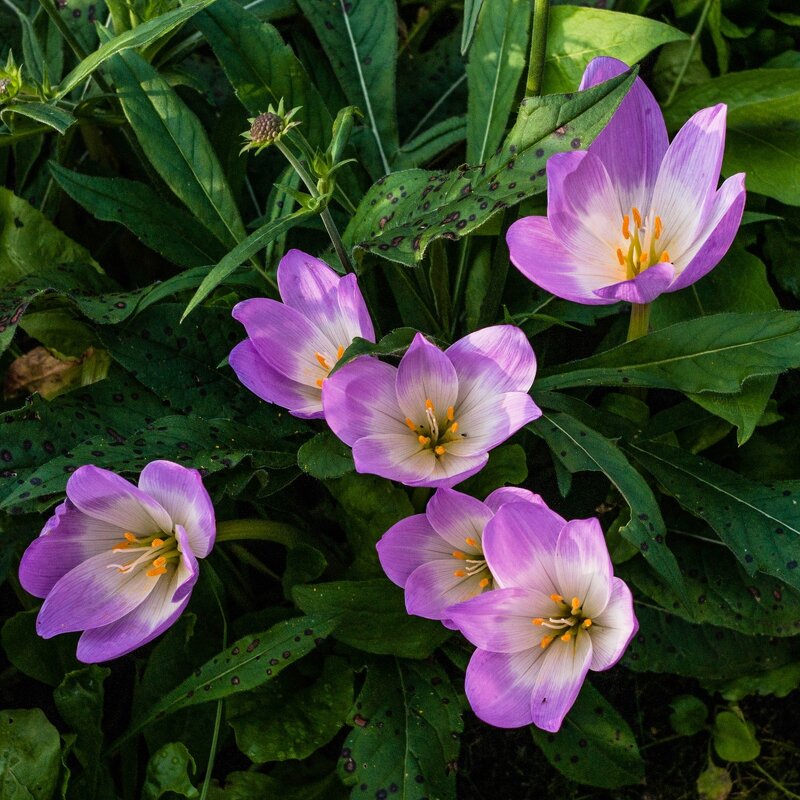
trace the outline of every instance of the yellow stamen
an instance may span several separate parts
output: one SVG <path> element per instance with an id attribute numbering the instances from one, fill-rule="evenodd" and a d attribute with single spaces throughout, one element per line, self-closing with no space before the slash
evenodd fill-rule
<path id="1" fill-rule="evenodd" d="M 419 443 L 424 446 L 429 444 L 431 440 L 430 437 L 425 436 L 423 435 L 419 435 L 418 438 Z"/>
<path id="2" fill-rule="evenodd" d="M 550 645 L 555 638 L 552 636 L 544 636 L 541 640 L 540 645 L 542 649 L 546 649 Z"/>
<path id="3" fill-rule="evenodd" d="M 640 264 L 642 268 L 646 268 L 648 266 L 649 262 L 649 254 L 647 253 L 642 253 L 640 257 Z"/>
<path id="4" fill-rule="evenodd" d="M 125 532 L 123 535 L 126 540 L 131 543 L 137 542 L 137 538 L 133 533 L 129 532 Z"/>
<path id="5" fill-rule="evenodd" d="M 412 431 L 416 432 L 417 428 L 417 427 L 414 423 L 410 418 L 406 418 L 405 423 Z"/>
<path id="6" fill-rule="evenodd" d="M 330 370 L 330 367 L 324 356 L 318 352 L 315 352 L 315 356 L 317 360 L 322 367 L 322 368 L 326 370 Z"/>
<path id="7" fill-rule="evenodd" d="M 622 234 L 626 240 L 630 238 L 630 234 L 629 227 L 630 219 L 629 215 L 623 215 Z"/>
<path id="8" fill-rule="evenodd" d="M 474 538 L 470 537 L 466 537 L 465 539 L 465 543 L 470 546 L 472 547 L 476 547 L 478 543 Z"/>
<path id="9" fill-rule="evenodd" d="M 146 574 L 149 577 L 156 577 L 160 575 L 164 574 L 168 571 L 166 567 L 157 567 L 147 571 Z"/>
<path id="10" fill-rule="evenodd" d="M 466 576 L 466 571 L 458 569 L 460 570 L 454 570 L 453 574 L 455 577 L 462 578 Z"/>
<path id="11" fill-rule="evenodd" d="M 490 582 L 488 578 L 483 578 L 479 583 L 480 588 L 485 588 L 489 585 L 489 581 Z"/>
<path id="12" fill-rule="evenodd" d="M 130 545 L 127 541 L 125 541 L 115 545 L 112 549 L 113 551 L 117 551 L 127 549 L 131 546 Z"/>
<path id="13" fill-rule="evenodd" d="M 466 560 L 467 558 L 466 554 L 460 551 L 454 551 L 453 550 L 452 555 L 454 558 L 462 560 Z"/>
<path id="14" fill-rule="evenodd" d="M 166 565 L 166 557 L 160 556 L 152 562 L 154 567 L 160 568 Z"/>
<path id="15" fill-rule="evenodd" d="M 671 260 L 668 252 L 666 250 L 662 253 L 661 260 L 662 262 L 666 262 L 667 263 L 671 262 Z"/>
<path id="16" fill-rule="evenodd" d="M 316 380 L 316 385 L 320 388 L 322 388 L 324 380 L 324 379 L 321 378 Z"/>
<path id="17" fill-rule="evenodd" d="M 625 260 L 624 255 L 621 248 L 617 248 L 616 252 L 618 260 L 620 265 L 623 266 L 625 265 Z"/>
<path id="18" fill-rule="evenodd" d="M 551 593 L 550 598 L 553 602 L 559 603 L 563 603 L 564 601 L 563 597 L 559 594 L 552 594 Z"/>
<path id="19" fill-rule="evenodd" d="M 583 621 L 582 626 L 583 628 L 588 629 L 593 624 L 592 619 L 588 618 L 587 618 Z"/>
<path id="20" fill-rule="evenodd" d="M 569 642 L 571 638 L 571 633 L 572 632 L 568 631 L 560 637 L 563 642 Z"/>
<path id="21" fill-rule="evenodd" d="M 151 547 L 159 547 L 164 545 L 165 544 L 164 540 L 163 540 L 159 538 L 155 538 L 151 543 Z"/>
<path id="22" fill-rule="evenodd" d="M 345 348 L 341 345 L 339 345 L 337 349 L 337 361 L 341 358 L 345 350 Z"/>
<path id="23" fill-rule="evenodd" d="M 459 426 L 459 422 L 453 422 L 451 426 L 450 427 L 450 432 L 454 434 L 457 432 Z"/>
<path id="24" fill-rule="evenodd" d="M 639 211 L 636 207 L 632 207 L 632 212 L 635 224 L 637 229 L 641 227 L 642 221 L 641 215 Z"/>
<path id="25" fill-rule="evenodd" d="M 661 218 L 658 216 L 656 216 L 654 222 L 654 240 L 660 238 L 663 228 Z"/>
<path id="26" fill-rule="evenodd" d="M 434 448 L 434 453 L 435 451 L 436 455 L 441 456 L 446 452 L 445 448 L 443 446 L 439 445 Z"/>
<path id="27" fill-rule="evenodd" d="M 581 606 L 581 602 L 578 597 L 573 597 L 571 601 L 572 611 L 573 615 L 578 610 L 579 610 Z"/>
<path id="28" fill-rule="evenodd" d="M 431 400 L 430 399 L 426 399 L 425 404 L 426 409 L 432 412 L 435 411 L 434 406 Z"/>
<path id="29" fill-rule="evenodd" d="M 452 422 L 454 419 L 454 408 L 455 407 L 451 406 L 447 409 L 446 417 L 447 415 L 447 420 Z"/>
<path id="30" fill-rule="evenodd" d="M 533 618 L 532 620 L 532 624 L 540 626 L 543 624 L 544 620 L 543 618 Z"/>

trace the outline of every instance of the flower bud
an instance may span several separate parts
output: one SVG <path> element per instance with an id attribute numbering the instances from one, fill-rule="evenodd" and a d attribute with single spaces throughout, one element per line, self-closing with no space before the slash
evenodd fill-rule
<path id="1" fill-rule="evenodd" d="M 261 114 L 253 120 L 250 130 L 250 141 L 257 144 L 269 143 L 275 140 L 284 128 L 284 123 L 283 118 L 274 113 L 266 112 Z"/>

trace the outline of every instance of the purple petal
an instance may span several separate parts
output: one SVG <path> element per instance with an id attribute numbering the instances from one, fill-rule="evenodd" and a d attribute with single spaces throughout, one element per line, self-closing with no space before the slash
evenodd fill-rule
<path id="1" fill-rule="evenodd" d="M 418 425 L 426 424 L 426 408 L 429 401 L 433 404 L 433 412 L 442 424 L 448 408 L 455 405 L 458 394 L 458 380 L 454 366 L 448 357 L 437 347 L 429 342 L 423 335 L 418 333 L 400 362 L 397 373 L 396 388 L 397 401 L 403 414 Z"/>
<path id="2" fill-rule="evenodd" d="M 595 290 L 619 280 L 619 273 L 610 260 L 606 268 L 597 270 L 582 258 L 568 251 L 553 232 L 547 217 L 524 217 L 512 223 L 506 237 L 512 263 L 533 283 L 556 296 L 574 302 L 591 305 L 612 304 L 614 300 L 605 300 L 595 295 Z"/>
<path id="3" fill-rule="evenodd" d="M 706 225 L 716 192 L 724 149 L 726 118 L 726 105 L 720 105 L 700 110 L 687 121 L 671 143 L 663 160 L 655 186 L 652 202 L 652 211 L 662 218 L 663 232 L 658 245 L 676 258 L 686 251 Z"/>
<path id="4" fill-rule="evenodd" d="M 422 447 L 412 433 L 406 428 L 406 433 L 386 434 L 379 434 L 363 437 L 357 440 L 353 446 L 353 455 L 357 472 L 375 474 L 410 485 L 430 485 L 426 483 L 434 469 L 436 460 L 432 450 Z"/>
<path id="5" fill-rule="evenodd" d="M 418 514 L 403 519 L 387 530 L 376 545 L 380 562 L 388 578 L 397 585 L 404 587 L 408 578 L 413 571 L 426 562 L 451 556 L 453 547 L 434 530 L 425 514 Z"/>
<path id="6" fill-rule="evenodd" d="M 604 299 L 642 304 L 650 303 L 661 294 L 669 289 L 675 274 L 675 268 L 673 264 L 668 262 L 659 262 L 645 269 L 632 279 L 626 280 L 597 290 L 596 294 Z"/>
<path id="7" fill-rule="evenodd" d="M 574 703 L 588 671 L 592 656 L 592 644 L 589 635 L 582 632 L 566 643 L 557 638 L 544 652 L 544 658 L 539 662 L 540 666 L 531 698 L 531 712 L 533 723 L 538 727 L 549 732 L 558 732 L 564 718 Z"/>
<path id="8" fill-rule="evenodd" d="M 448 619 L 445 609 L 480 595 L 485 590 L 479 583 L 489 575 L 485 571 L 472 575 L 459 576 L 454 573 L 462 571 L 463 562 L 450 556 L 449 558 L 430 561 L 420 566 L 410 575 L 405 587 L 406 608 L 409 614 L 437 620 Z"/>
<path id="9" fill-rule="evenodd" d="M 140 488 L 158 501 L 167 511 L 176 525 L 180 525 L 186 530 L 189 546 L 196 557 L 201 558 L 205 557 L 213 547 L 216 531 L 214 509 L 199 472 L 168 461 L 161 460 L 151 462 L 142 469 L 138 483 Z"/>
<path id="10" fill-rule="evenodd" d="M 436 491 L 426 507 L 426 517 L 439 536 L 449 544 L 449 551 L 455 549 L 471 555 L 483 554 L 480 545 L 485 525 L 493 516 L 492 512 L 480 501 L 466 494 L 447 488 L 443 488 Z M 466 539 L 473 539 L 477 544 L 471 545 L 467 543 Z"/>
<path id="11" fill-rule="evenodd" d="M 514 653 L 533 648 L 539 648 L 543 633 L 542 627 L 533 624 L 532 620 L 543 615 L 548 616 L 554 605 L 548 595 L 519 588 L 498 588 L 446 609 L 446 614 L 458 627 L 466 638 L 480 649 L 493 652 Z"/>
<path id="12" fill-rule="evenodd" d="M 174 574 L 170 581 L 174 588 L 173 601 L 177 602 L 190 594 L 199 576 L 199 569 L 197 559 L 192 549 L 187 531 L 179 523 L 175 529 L 175 535 L 180 556 L 180 560 Z"/>
<path id="13" fill-rule="evenodd" d="M 395 388 L 397 368 L 368 356 L 362 356 L 346 364 L 323 383 L 322 398 L 326 421 L 336 435 L 351 447 L 358 439 L 367 435 L 391 433 L 408 437 L 409 441 L 417 442 L 406 425 L 398 404 Z"/>
<path id="14" fill-rule="evenodd" d="M 157 579 L 146 575 L 146 570 L 133 568 L 129 573 L 121 573 L 117 566 L 131 559 L 131 553 L 109 550 L 92 557 L 75 567 L 57 582 L 45 600 L 37 618 L 37 633 L 44 638 L 50 638 L 58 634 L 107 625 L 123 617 L 144 601 L 156 585 Z"/>
<path id="15" fill-rule="evenodd" d="M 254 298 L 237 303 L 231 315 L 245 326 L 249 338 L 263 360 L 278 372 L 296 382 L 310 386 L 318 386 L 317 381 L 324 380 L 336 361 L 337 353 L 337 344 L 328 339 L 319 328 L 300 312 L 284 304 L 270 299 Z M 327 370 L 320 359 L 328 365 Z"/>
<path id="16" fill-rule="evenodd" d="M 229 356 L 229 363 L 241 383 L 254 394 L 267 402 L 274 403 L 289 410 L 291 414 L 300 418 L 324 418 L 321 389 L 315 385 L 311 386 L 294 381 L 271 367 L 260 355 L 258 351 L 250 340 L 245 340 L 233 348 Z"/>
<path id="17" fill-rule="evenodd" d="M 499 508 L 507 503 L 522 502 L 529 502 L 547 506 L 541 496 L 526 489 L 518 487 L 502 487 L 495 490 L 488 495 L 483 502 L 495 514 Z"/>
<path id="18" fill-rule="evenodd" d="M 158 531 L 170 533 L 173 527 L 172 521 L 166 510 L 150 496 L 119 476 L 107 470 L 90 465 L 78 468 L 69 478 L 66 488 L 67 496 L 79 510 L 92 517 L 136 534 L 150 535 Z"/>
<path id="19" fill-rule="evenodd" d="M 626 210 L 634 206 L 642 210 L 648 208 L 652 191 L 662 159 L 668 147 L 668 138 L 665 123 L 657 101 L 641 79 L 637 78 L 607 125 L 589 146 L 588 150 L 602 161 L 617 188 L 622 208 Z M 630 68 L 624 62 L 608 57 L 599 57 L 592 60 L 585 70 L 580 89 L 588 89 L 625 72 Z"/>
<path id="20" fill-rule="evenodd" d="M 477 716 L 485 722 L 499 728 L 512 728 L 525 726 L 532 722 L 531 705 L 532 693 L 544 651 L 537 647 L 517 653 L 507 654 L 475 650 L 466 671 L 465 690 L 470 705 Z"/>
<path id="21" fill-rule="evenodd" d="M 484 395 L 473 389 L 470 395 L 458 404 L 456 417 L 459 423 L 459 432 L 463 438 L 445 446 L 455 455 L 466 455 L 491 449 L 507 439 L 526 424 L 540 417 L 542 412 L 528 394 L 520 392 L 507 392 L 503 394 L 489 394 L 490 389 L 487 385 Z"/>
<path id="22" fill-rule="evenodd" d="M 407 482 L 408 486 L 422 486 L 434 488 L 449 488 L 465 480 L 480 471 L 486 464 L 489 456 L 485 452 L 467 453 L 461 455 L 451 452 L 456 448 L 449 445 L 450 452 L 443 456 L 436 459 L 432 470 L 428 477 L 417 481 Z M 453 445 L 461 444 L 457 442 Z"/>
<path id="23" fill-rule="evenodd" d="M 727 179 L 716 194 L 709 218 L 705 226 L 689 249 L 681 255 L 681 260 L 685 265 L 682 269 L 678 267 L 678 275 L 668 291 L 675 291 L 686 287 L 701 278 L 717 265 L 728 250 L 736 235 L 740 224 L 745 204 L 744 173 L 739 173 Z"/>
<path id="24" fill-rule="evenodd" d="M 532 503 L 510 503 L 501 507 L 484 530 L 483 549 L 490 569 L 498 586 L 516 586 L 547 595 L 560 594 L 554 560 L 556 546 L 559 534 L 564 525 L 563 519 L 545 506 Z"/>
<path id="25" fill-rule="evenodd" d="M 342 318 L 347 319 L 350 323 L 348 327 L 354 329 L 356 335 L 373 342 L 375 338 L 374 330 L 364 298 L 359 288 L 357 278 L 353 273 L 345 276 L 340 280 L 337 293 L 338 297 L 338 304 Z"/>
<path id="26" fill-rule="evenodd" d="M 537 366 L 534 352 L 526 336 L 519 328 L 509 325 L 498 325 L 476 331 L 457 341 L 445 351 L 455 368 L 458 375 L 460 391 L 464 381 L 472 379 L 481 379 L 487 370 L 485 365 L 471 356 L 477 356 L 490 359 L 497 368 L 495 390 L 505 392 L 511 391 L 528 392 L 534 380 Z"/>
<path id="27" fill-rule="evenodd" d="M 581 602 L 584 616 L 593 618 L 604 610 L 609 600 L 613 569 L 602 529 L 597 518 L 570 520 L 560 532 L 555 550 L 555 570 L 560 594 L 564 596 L 567 602 L 576 596 Z"/>
<path id="28" fill-rule="evenodd" d="M 597 671 L 607 670 L 619 661 L 638 629 L 638 622 L 634 614 L 632 594 L 626 584 L 618 578 L 613 578 L 610 597 L 607 605 L 603 612 L 593 620 L 593 624 L 589 631 L 592 641 L 593 655 L 591 669 Z"/>

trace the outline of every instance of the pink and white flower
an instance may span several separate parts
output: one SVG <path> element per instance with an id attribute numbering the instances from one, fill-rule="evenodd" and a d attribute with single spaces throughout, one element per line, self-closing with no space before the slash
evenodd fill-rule
<path id="1" fill-rule="evenodd" d="M 725 141 L 726 105 L 720 104 L 695 113 L 669 143 L 664 119 L 655 97 L 638 77 L 609 123 L 586 150 L 556 154 L 547 161 L 548 217 L 524 217 L 513 224 L 506 235 L 512 263 L 530 280 L 558 297 L 584 304 L 610 304 L 621 300 L 645 305 L 664 292 L 673 292 L 691 285 L 717 265 L 731 245 L 739 227 L 745 203 L 744 173 L 731 176 L 717 189 Z M 627 70 L 628 66 L 615 58 L 599 57 L 587 66 L 580 89 L 590 88 Z"/>
<path id="2" fill-rule="evenodd" d="M 536 359 L 527 338 L 517 327 L 502 325 L 479 330 L 459 340 L 444 352 L 418 333 L 397 368 L 372 357 L 360 357 L 346 364 L 323 383 L 322 395 L 326 421 L 337 436 L 352 448 L 357 472 L 374 473 L 410 486 L 450 487 L 479 471 L 488 461 L 488 452 L 526 424 L 542 415 L 528 393 L 536 373 Z"/>
<path id="3" fill-rule="evenodd" d="M 566 521 L 545 506 L 533 503 L 508 503 L 487 523 L 483 538 L 484 556 L 497 588 L 444 610 L 469 641 L 478 646 L 467 668 L 465 691 L 478 718 L 497 727 L 510 728 L 532 724 L 555 733 L 577 697 L 588 670 L 605 671 L 618 662 L 638 628 L 630 591 L 624 582 L 614 576 L 602 529 L 596 519 Z"/>
<path id="4" fill-rule="evenodd" d="M 153 640 L 176 621 L 187 605 L 199 574 L 197 560 L 206 557 L 214 545 L 216 531 L 214 510 L 198 471 L 167 461 L 153 461 L 142 470 L 137 487 L 114 473 L 94 466 L 82 466 L 70 476 L 66 487 L 67 499 L 57 507 L 38 538 L 29 545 L 20 563 L 19 578 L 25 591 L 45 599 L 37 618 L 36 628 L 39 635 L 48 639 L 61 633 L 84 631 L 78 643 L 77 658 L 89 664 L 119 657 Z"/>
<path id="5" fill-rule="evenodd" d="M 232 350 L 228 361 L 241 382 L 263 400 L 282 406 L 295 416 L 302 418 L 323 418 L 321 388 L 329 373 L 356 336 L 375 342 L 374 330 L 355 275 L 340 276 L 323 262 L 294 248 L 283 257 L 276 272 L 282 302 L 263 298 L 252 298 L 239 303 L 233 309 L 232 316 L 244 325 L 249 337 Z"/>

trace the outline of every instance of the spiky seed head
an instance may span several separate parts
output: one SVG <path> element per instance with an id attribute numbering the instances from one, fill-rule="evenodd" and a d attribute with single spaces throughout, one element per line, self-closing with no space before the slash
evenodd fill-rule
<path id="1" fill-rule="evenodd" d="M 256 144 L 269 143 L 275 140 L 284 129 L 284 121 L 282 117 L 277 114 L 270 112 L 266 112 L 261 114 L 253 120 L 250 130 L 250 141 Z"/>

